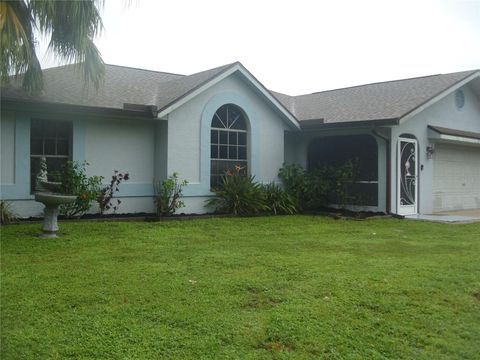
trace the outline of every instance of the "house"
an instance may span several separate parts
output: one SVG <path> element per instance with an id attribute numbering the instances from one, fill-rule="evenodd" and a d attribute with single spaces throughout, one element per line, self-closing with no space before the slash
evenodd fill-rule
<path id="1" fill-rule="evenodd" d="M 184 191 L 186 207 L 182 211 L 189 213 L 206 213 L 205 200 L 212 195 L 210 189 L 229 166 L 239 164 L 259 182 L 278 181 L 278 171 L 284 163 L 296 163 L 308 168 L 323 164 L 339 164 L 352 157 L 358 158 L 361 166 L 360 176 L 353 189 L 363 199 L 351 208 L 400 214 L 433 213 L 442 211 L 480 208 L 480 71 L 476 70 L 378 83 L 298 96 L 291 96 L 269 91 L 239 62 L 187 76 L 111 65 L 107 65 L 104 83 L 98 91 L 85 88 L 75 64 L 44 70 L 45 91 L 40 96 L 28 96 L 16 84 L 4 87 L 1 94 L 1 198 L 11 201 L 17 213 L 24 217 L 41 215 L 42 205 L 33 201 L 32 180 L 38 170 L 39 156 L 46 156 L 49 167 L 55 169 L 67 160 L 89 161 L 89 173 L 110 178 L 114 169 L 130 172 L 131 180 L 121 185 L 119 196 L 123 199 L 120 213 L 153 212 L 153 183 L 165 178 L 175 171 L 190 182 Z"/>

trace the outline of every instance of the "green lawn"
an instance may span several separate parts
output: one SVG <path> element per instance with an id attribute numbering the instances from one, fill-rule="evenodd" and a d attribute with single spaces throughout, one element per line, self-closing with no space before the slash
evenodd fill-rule
<path id="1" fill-rule="evenodd" d="M 144 358 L 235 359 L 306 358 L 350 359 L 471 359 L 480 357 L 480 224 L 450 225 L 390 219 L 362 221 L 348 221 L 309 216 L 230 218 L 155 223 L 135 222 L 62 222 L 60 239 L 38 239 L 39 224 L 3 226 L 1 242 L 1 359 L 133 359 Z"/>

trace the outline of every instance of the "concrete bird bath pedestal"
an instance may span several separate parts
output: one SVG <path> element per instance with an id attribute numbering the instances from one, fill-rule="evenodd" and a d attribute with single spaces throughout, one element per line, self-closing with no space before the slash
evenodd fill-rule
<path id="1" fill-rule="evenodd" d="M 39 202 L 45 205 L 44 212 L 44 219 L 42 228 L 43 232 L 39 237 L 50 238 L 57 238 L 58 224 L 57 220 L 60 205 L 75 202 L 77 197 L 73 195 L 68 195 L 59 193 L 61 185 L 61 182 L 50 182 L 47 178 L 47 170 L 46 159 L 42 156 L 40 164 L 41 169 L 36 179 L 35 197 L 35 201 Z"/>

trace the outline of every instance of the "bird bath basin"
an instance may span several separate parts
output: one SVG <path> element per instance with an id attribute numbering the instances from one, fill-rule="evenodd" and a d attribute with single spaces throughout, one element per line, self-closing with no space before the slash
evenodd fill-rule
<path id="1" fill-rule="evenodd" d="M 39 202 L 45 205 L 44 212 L 44 217 L 42 229 L 43 233 L 39 236 L 47 238 L 53 238 L 57 237 L 58 225 L 58 220 L 59 207 L 60 205 L 75 202 L 77 198 L 76 196 L 51 193 L 37 192 L 39 193 L 35 193 L 35 201 Z"/>
<path id="2" fill-rule="evenodd" d="M 58 225 L 58 221 L 59 205 L 76 202 L 77 196 L 58 193 L 62 184 L 58 182 L 51 182 L 47 180 L 47 170 L 45 158 L 41 158 L 41 170 L 37 177 L 35 197 L 35 201 L 42 203 L 45 206 L 44 211 L 44 219 L 42 228 L 43 232 L 39 237 L 52 238 L 57 237 Z"/>

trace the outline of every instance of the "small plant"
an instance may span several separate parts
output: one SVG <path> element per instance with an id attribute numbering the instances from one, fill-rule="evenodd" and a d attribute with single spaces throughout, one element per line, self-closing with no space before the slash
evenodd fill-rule
<path id="1" fill-rule="evenodd" d="M 247 176 L 240 174 L 241 166 L 236 166 L 234 171 L 228 171 L 222 178 L 219 188 L 214 190 L 215 196 L 207 201 L 207 205 L 216 209 L 216 211 L 238 215 L 248 215 L 257 214 L 268 210 L 268 206 L 266 202 L 265 194 L 261 185 L 255 182 L 253 176 Z"/>
<path id="2" fill-rule="evenodd" d="M 100 213 L 102 215 L 107 211 L 111 209 L 116 212 L 121 203 L 121 199 L 116 199 L 116 204 L 113 203 L 113 197 L 114 193 L 119 191 L 119 187 L 120 183 L 124 181 L 128 181 L 129 177 L 129 173 L 122 173 L 114 169 L 114 173 L 112 176 L 109 184 L 101 189 L 98 196 L 97 201 L 99 205 Z"/>
<path id="3" fill-rule="evenodd" d="M 155 203 L 157 214 L 157 216 L 170 216 L 174 214 L 178 209 L 184 207 L 185 205 L 183 201 L 181 201 L 183 187 L 187 185 L 189 181 L 185 180 L 180 181 L 178 177 L 178 173 L 174 172 L 171 176 L 164 180 L 155 184 L 154 188 L 155 192 Z"/>
<path id="4" fill-rule="evenodd" d="M 69 161 L 62 167 L 61 171 L 57 172 L 53 175 L 56 181 L 61 182 L 61 192 L 64 194 L 71 194 L 77 196 L 77 200 L 73 203 L 60 205 L 59 212 L 67 218 L 79 217 L 89 210 L 93 201 L 97 200 L 100 188 L 102 178 L 99 176 L 92 176 L 90 177 L 86 175 L 86 168 L 89 164 L 86 162 L 81 163 Z"/>
<path id="5" fill-rule="evenodd" d="M 263 185 L 263 190 L 265 195 L 265 199 L 269 209 L 271 213 L 275 215 L 280 214 L 295 214 L 297 211 L 296 202 L 292 195 L 287 192 L 281 187 L 273 182 L 269 184 Z"/>
<path id="6" fill-rule="evenodd" d="M 17 220 L 17 216 L 12 207 L 12 203 L 2 200 L 0 200 L 0 223 L 3 224 L 9 224 Z"/>

